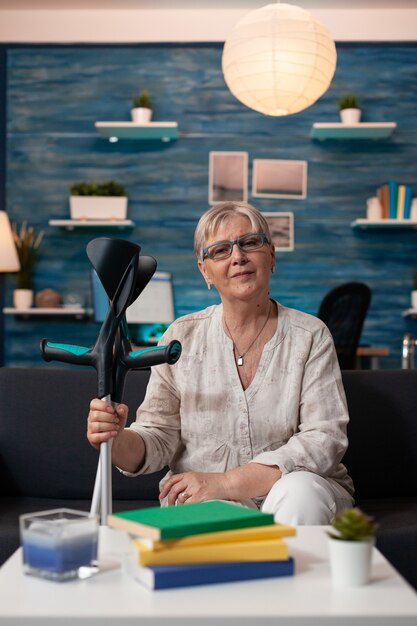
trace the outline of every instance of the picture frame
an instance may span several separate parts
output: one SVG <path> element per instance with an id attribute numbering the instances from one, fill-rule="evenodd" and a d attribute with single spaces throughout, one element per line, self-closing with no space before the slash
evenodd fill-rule
<path id="1" fill-rule="evenodd" d="M 275 251 L 277 252 L 285 251 L 283 252 L 293 251 L 295 247 L 294 234 L 294 212 L 262 212 L 262 214 L 265 218 L 268 224 L 270 230 L 272 243 L 275 245 Z"/>
<path id="2" fill-rule="evenodd" d="M 271 198 L 302 199 L 307 198 L 307 161 L 298 160 L 256 159 L 253 159 L 252 187 L 252 196 L 256 197 Z"/>
<path id="3" fill-rule="evenodd" d="M 240 201 L 247 202 L 248 198 L 248 152 L 216 151 L 211 151 L 209 154 L 209 178 L 208 201 L 211 205 L 226 201 Z"/>

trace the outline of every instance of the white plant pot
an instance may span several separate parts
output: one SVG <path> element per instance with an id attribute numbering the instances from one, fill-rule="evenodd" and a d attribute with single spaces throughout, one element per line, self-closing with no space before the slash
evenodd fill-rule
<path id="1" fill-rule="evenodd" d="M 13 304 L 16 309 L 21 310 L 31 308 L 33 304 L 33 300 L 34 294 L 33 290 L 29 289 L 15 289 L 13 292 Z"/>
<path id="2" fill-rule="evenodd" d="M 342 123 L 347 124 L 355 124 L 360 122 L 361 116 L 361 109 L 355 108 L 348 108 L 340 110 L 340 116 Z"/>
<path id="3" fill-rule="evenodd" d="M 370 579 L 372 554 L 374 539 L 367 541 L 346 541 L 329 538 L 329 553 L 333 584 L 337 587 L 352 587 L 366 585 Z"/>
<path id="4" fill-rule="evenodd" d="M 411 306 L 413 309 L 417 309 L 417 290 L 412 290 L 411 293 Z"/>
<path id="5" fill-rule="evenodd" d="M 152 110 L 147 108 L 140 107 L 131 109 L 131 113 L 132 121 L 136 123 L 146 124 L 150 122 L 152 118 Z"/>
<path id="6" fill-rule="evenodd" d="M 86 219 L 96 220 L 101 219 L 126 219 L 128 198 L 125 196 L 70 196 L 70 213 L 71 219 L 81 220 Z"/>

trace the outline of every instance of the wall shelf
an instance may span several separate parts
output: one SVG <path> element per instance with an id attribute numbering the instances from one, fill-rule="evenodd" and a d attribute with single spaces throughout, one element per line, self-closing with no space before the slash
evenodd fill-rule
<path id="1" fill-rule="evenodd" d="M 63 219 L 52 219 L 47 223 L 53 227 L 65 228 L 67 230 L 73 230 L 77 228 L 102 228 L 125 229 L 135 228 L 135 223 L 131 220 L 85 220 Z"/>
<path id="2" fill-rule="evenodd" d="M 145 124 L 141 124 L 133 122 L 98 122 L 94 125 L 101 137 L 107 139 L 111 142 L 115 142 L 120 139 L 143 140 L 159 140 L 163 142 L 168 142 L 177 139 L 178 135 L 178 122 L 152 122 Z"/>
<path id="3" fill-rule="evenodd" d="M 34 307 L 23 309 L 18 309 L 11 307 L 7 307 L 3 308 L 3 313 L 6 315 L 12 315 L 25 318 L 32 317 L 71 317 L 77 319 L 82 319 L 91 315 L 91 310 L 81 307 L 66 307 L 65 306 L 58 308 L 40 308 Z"/>
<path id="4" fill-rule="evenodd" d="M 356 139 L 383 139 L 389 137 L 397 126 L 397 122 L 384 122 L 376 123 L 366 122 L 364 123 L 351 124 L 337 123 L 314 123 L 310 133 L 311 138 L 320 140 L 333 139 L 341 139 L 345 140 Z"/>
<path id="5" fill-rule="evenodd" d="M 357 219 L 351 223 L 352 229 L 359 230 L 417 230 L 417 220 L 384 219 L 376 220 L 370 220 L 363 218 L 365 219 Z"/>

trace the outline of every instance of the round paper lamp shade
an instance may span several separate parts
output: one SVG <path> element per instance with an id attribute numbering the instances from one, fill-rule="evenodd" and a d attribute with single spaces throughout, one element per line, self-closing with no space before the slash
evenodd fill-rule
<path id="1" fill-rule="evenodd" d="M 233 95 L 245 105 L 264 114 L 274 116 L 283 116 L 299 112 L 312 105 L 328 88 L 335 72 L 337 56 L 335 45 L 327 29 L 306 11 L 290 4 L 270 4 L 246 15 L 238 22 L 226 40 L 223 51 L 222 66 L 225 81 Z"/>

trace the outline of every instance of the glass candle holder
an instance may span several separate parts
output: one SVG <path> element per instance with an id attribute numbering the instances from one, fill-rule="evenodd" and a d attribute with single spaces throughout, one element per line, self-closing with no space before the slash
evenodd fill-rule
<path id="1" fill-rule="evenodd" d="M 20 528 L 21 542 L 23 549 L 23 566 L 25 573 L 52 580 L 60 581 L 78 578 L 86 578 L 97 569 L 98 527 L 98 517 L 85 512 L 64 508 L 20 515 Z"/>

